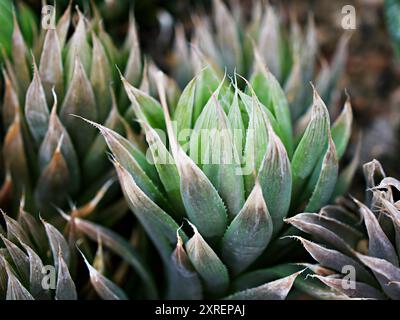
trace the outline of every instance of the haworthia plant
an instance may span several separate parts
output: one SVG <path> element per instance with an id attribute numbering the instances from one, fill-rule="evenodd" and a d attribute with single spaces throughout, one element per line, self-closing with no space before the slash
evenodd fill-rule
<path id="1" fill-rule="evenodd" d="M 332 205 L 322 208 L 319 213 L 302 213 L 288 219 L 287 222 L 311 236 L 311 240 L 295 236 L 317 263 L 308 266 L 312 271 L 311 277 L 318 279 L 327 289 L 325 291 L 335 292 L 348 299 L 400 299 L 400 270 L 399 266 L 400 250 L 400 212 L 395 190 L 400 190 L 400 183 L 396 178 L 386 177 L 380 164 L 375 160 L 364 165 L 364 171 L 367 182 L 367 191 L 368 195 L 366 205 L 355 199 L 344 201 L 342 205 Z M 316 298 L 324 298 L 319 292 L 315 292 Z M 309 294 L 313 294 L 311 289 Z"/>
<path id="2" fill-rule="evenodd" d="M 253 265 L 270 266 L 278 256 L 267 254 L 272 247 L 279 251 L 280 243 L 279 238 L 285 231 L 283 219 L 300 211 L 304 207 L 318 209 L 327 204 L 334 192 L 338 174 L 339 161 L 348 142 L 352 120 L 350 102 L 346 102 L 343 112 L 332 125 L 325 103 L 314 88 L 310 119 L 303 132 L 295 139 L 292 131 L 290 110 L 280 85 L 259 61 L 258 69 L 254 72 L 264 75 L 249 83 L 243 91 L 236 84 L 219 77 L 211 67 L 204 68 L 186 86 L 174 109 L 168 105 L 162 72 L 156 74 L 155 79 L 159 93 L 159 102 L 133 86 L 122 76 L 122 80 L 132 104 L 131 110 L 142 126 L 148 143 L 147 160 L 155 166 L 156 177 L 141 164 L 141 158 L 133 151 L 134 146 L 115 132 L 91 121 L 87 121 L 99 129 L 107 142 L 127 202 L 158 250 L 165 267 L 168 285 L 167 297 L 203 298 L 284 299 L 298 274 L 295 270 L 285 267 L 267 282 L 286 275 L 287 278 L 252 288 L 242 283 L 239 292 L 233 291 L 235 280 Z M 154 128 L 154 118 L 145 111 L 150 104 L 161 109 L 166 131 Z M 268 108 L 256 93 L 264 89 L 269 90 Z M 177 280 L 190 283 L 195 287 L 180 292 L 176 285 Z M 218 79 L 210 83 L 205 79 Z M 178 239 L 175 234 L 179 230 Z"/>
<path id="3" fill-rule="evenodd" d="M 175 31 L 174 45 L 171 50 L 169 59 L 173 76 L 183 87 L 206 63 L 210 64 L 221 73 L 226 69 L 230 75 L 235 71 L 257 82 L 266 76 L 269 80 L 267 87 L 253 84 L 261 102 L 270 109 L 270 102 L 274 102 L 276 107 L 281 103 L 290 105 L 293 120 L 297 120 L 306 113 L 311 102 L 308 87 L 309 82 L 313 81 L 326 104 L 330 106 L 339 80 L 344 68 L 347 52 L 348 35 L 344 34 L 340 40 L 334 56 L 330 64 L 324 63 L 321 68 L 317 68 L 318 52 L 317 30 L 311 13 L 306 26 L 303 31 L 298 22 L 292 14 L 290 21 L 286 21 L 280 10 L 261 1 L 253 1 L 250 18 L 245 15 L 244 5 L 237 1 L 225 3 L 221 0 L 212 0 L 212 17 L 195 12 L 192 16 L 194 27 L 189 40 L 186 36 L 183 27 L 178 24 Z M 258 59 L 268 66 L 268 75 L 259 66 Z M 280 119 L 286 111 L 280 105 L 279 114 L 274 114 Z M 287 97 L 287 101 L 280 99 L 284 91 Z M 281 83 L 282 89 L 272 89 Z M 259 59 L 254 55 L 255 51 L 259 51 Z"/>
<path id="4" fill-rule="evenodd" d="M 15 17 L 11 43 L 12 61 L 7 57 L 3 69 L 5 91 L 2 100 L 1 119 L 2 123 L 1 142 L 2 147 L 0 207 L 11 213 L 17 209 L 20 196 L 24 191 L 27 207 L 34 212 L 39 211 L 48 218 L 55 212 L 54 206 L 66 208 L 71 198 L 78 207 L 78 211 L 99 192 L 106 197 L 107 201 L 92 202 L 91 211 L 111 209 L 117 199 L 117 189 L 108 182 L 115 174 L 105 153 L 106 145 L 95 129 L 84 124 L 72 115 L 77 115 L 101 123 L 126 137 L 133 143 L 134 149 L 140 152 L 142 142 L 129 114 L 124 118 L 129 99 L 118 82 L 117 64 L 128 80 L 143 89 L 154 81 L 151 75 L 158 70 L 150 60 L 144 67 L 136 33 L 135 20 L 131 18 L 125 46 L 117 49 L 99 21 L 85 17 L 78 9 L 74 11 L 70 5 L 58 20 L 55 29 L 41 30 L 32 43 L 27 42 L 22 33 L 22 28 Z M 163 124 L 161 107 L 158 111 L 151 103 L 147 110 L 152 125 Z M 171 102 L 179 91 L 173 81 L 165 76 L 165 81 L 169 83 Z M 146 100 L 150 92 L 141 91 L 138 101 Z M 75 14 L 78 23 L 73 27 L 71 21 Z M 99 191 L 102 186 L 108 186 L 110 190 Z M 85 216 L 91 213 L 87 205 Z"/>

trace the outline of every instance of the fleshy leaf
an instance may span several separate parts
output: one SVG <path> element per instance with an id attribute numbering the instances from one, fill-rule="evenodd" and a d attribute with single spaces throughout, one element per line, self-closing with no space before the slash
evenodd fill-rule
<path id="1" fill-rule="evenodd" d="M 368 234 L 369 240 L 369 246 L 368 251 L 370 256 L 387 260 L 389 262 L 398 267 L 399 265 L 399 260 L 396 253 L 395 249 L 390 241 L 382 229 L 377 219 L 371 210 L 366 206 L 360 202 L 354 199 L 354 200 L 361 210 L 359 210 L 363 217 Z"/>
<path id="2" fill-rule="evenodd" d="M 206 176 L 194 162 L 179 148 L 177 163 L 181 179 L 180 182 L 182 198 L 188 217 L 196 226 L 203 235 L 208 239 L 216 239 L 222 237 L 225 231 L 227 224 L 227 213 L 223 202 L 215 188 Z"/>
<path id="3" fill-rule="evenodd" d="M 140 151 L 126 139 L 114 131 L 96 123 L 83 119 L 97 128 L 103 136 L 109 148 L 112 152 L 115 158 L 128 173 L 134 178 L 135 182 L 148 197 L 165 208 L 169 208 L 166 200 L 164 196 L 157 187 L 151 177 L 155 180 L 157 177 L 154 167 L 150 165 L 148 161 Z"/>
<path id="4" fill-rule="evenodd" d="M 27 283 L 29 283 L 29 260 L 27 255 L 16 245 L 12 242 L 5 238 L 4 236 L 0 235 L 0 237 L 4 243 L 16 267 L 18 274 L 22 279 L 22 282 Z"/>
<path id="5" fill-rule="evenodd" d="M 218 89 L 212 95 L 196 122 L 191 138 L 190 155 L 192 159 L 196 159 L 198 151 L 200 155 L 199 162 L 202 170 L 216 189 L 217 189 L 227 207 L 230 216 L 233 217 L 237 214 L 244 204 L 244 191 L 243 180 L 237 152 L 235 148 L 232 129 L 228 119 L 218 99 L 219 92 L 224 81 L 223 79 Z"/>
<path id="6" fill-rule="evenodd" d="M 42 173 L 48 165 L 49 165 L 53 158 L 56 150 L 60 143 L 62 137 L 61 146 L 61 150 L 62 156 L 68 167 L 68 171 L 71 178 L 68 190 L 72 193 L 76 191 L 80 184 L 80 173 L 77 155 L 68 133 L 57 116 L 57 99 L 54 92 L 54 104 L 50 116 L 48 130 L 39 150 L 39 168 Z"/>
<path id="7" fill-rule="evenodd" d="M 0 256 L 0 259 L 2 259 L 6 270 L 8 279 L 7 284 L 6 300 L 34 300 L 33 296 L 29 293 L 29 291 L 25 288 L 14 274 L 12 270 L 11 271 L 11 267 L 8 263 L 4 258 Z"/>
<path id="8" fill-rule="evenodd" d="M 281 129 L 281 138 L 290 157 L 293 150 L 293 138 L 290 112 L 288 103 L 284 92 L 279 83 L 272 73 L 268 70 L 266 68 L 262 61 L 258 51 L 255 47 L 256 70 L 252 77 L 251 83 L 255 92 L 263 105 L 267 106 L 277 120 Z"/>
<path id="9" fill-rule="evenodd" d="M 61 99 L 64 95 L 64 71 L 62 63 L 62 58 L 61 45 L 56 32 L 54 29 L 49 29 L 46 34 L 40 59 L 39 73 L 42 81 L 48 104 L 51 104 L 52 94 L 52 88 L 54 87 L 55 91 Z"/>
<path id="10" fill-rule="evenodd" d="M 346 295 L 351 298 L 357 298 L 382 299 L 386 298 L 377 289 L 367 284 L 360 282 L 355 282 L 351 280 L 329 277 L 325 277 L 317 275 L 312 275 L 321 281 L 325 284 L 334 289 Z"/>
<path id="11" fill-rule="evenodd" d="M 311 119 L 302 138 L 297 147 L 294 153 L 291 164 L 292 164 L 293 186 L 293 196 L 296 197 L 310 174 L 319 160 L 328 140 L 329 117 L 327 109 L 324 103 L 314 88 L 314 100 L 312 110 Z"/>
<path id="12" fill-rule="evenodd" d="M 278 136 L 275 133 L 270 125 L 268 123 L 268 131 L 269 141 L 265 155 L 258 173 L 258 177 L 263 193 L 264 198 L 267 204 L 273 223 L 273 234 L 276 235 L 281 229 L 283 225 L 283 221 L 289 209 L 291 199 L 292 177 L 291 168 L 288 156 L 286 150 Z"/>
<path id="13" fill-rule="evenodd" d="M 29 281 L 30 285 L 29 290 L 35 299 L 42 300 L 46 300 L 50 299 L 50 292 L 44 289 L 42 283 L 43 275 L 42 271 L 44 266 L 41 258 L 37 255 L 35 251 L 27 245 L 23 243 L 21 243 L 27 252 L 29 257 L 29 261 L 30 267 L 29 276 L 30 274 Z"/>
<path id="14" fill-rule="evenodd" d="M 98 117 L 98 111 L 96 107 L 95 99 L 92 87 L 87 77 L 80 59 L 76 57 L 72 79 L 60 110 L 60 116 L 61 120 L 70 134 L 79 156 L 82 157 L 87 151 L 95 136 L 95 129 L 92 127 L 82 123 L 71 115 L 78 115 L 93 121 L 97 121 Z"/>
<path id="15" fill-rule="evenodd" d="M 91 282 L 98 295 L 104 300 L 126 300 L 128 299 L 125 293 L 115 284 L 100 273 L 88 262 L 85 256 L 81 253 L 85 263 L 89 271 L 90 279 Z"/>
<path id="16" fill-rule="evenodd" d="M 126 92 L 132 104 L 130 109 L 128 109 L 128 112 L 125 116 L 125 118 L 135 115 L 139 118 L 138 113 L 142 113 L 145 117 L 149 124 L 154 128 L 165 128 L 163 112 L 161 107 L 158 101 L 144 92 L 134 87 L 126 80 L 122 77 L 123 84 Z M 129 122 L 132 119 L 128 119 Z"/>
<path id="17" fill-rule="evenodd" d="M 350 227 L 334 219 L 326 217 L 320 214 L 310 213 L 302 213 L 285 220 L 286 221 L 302 231 L 310 234 L 318 238 L 331 245 L 335 248 L 351 256 L 354 256 L 353 248 L 355 248 L 358 242 L 362 238 L 362 234 Z"/>
<path id="18" fill-rule="evenodd" d="M 16 114 L 19 110 L 19 102 L 17 93 L 8 74 L 3 70 L 4 86 L 4 94 L 2 103 L 2 120 L 3 128 L 6 129 L 13 123 Z"/>
<path id="19" fill-rule="evenodd" d="M 83 233 L 94 241 L 100 240 L 103 245 L 126 261 L 130 265 L 133 267 L 143 280 L 148 292 L 148 297 L 152 299 L 157 297 L 157 293 L 154 281 L 149 273 L 140 256 L 135 250 L 127 241 L 117 234 L 109 229 L 103 227 L 86 220 L 78 218 L 74 218 L 74 223 L 77 229 Z M 68 218 L 70 217 L 64 215 L 64 217 Z"/>
<path id="20" fill-rule="evenodd" d="M 175 212 L 174 217 L 179 218 L 184 214 L 184 206 L 182 200 L 180 189 L 180 177 L 173 158 L 161 140 L 161 139 L 155 130 L 150 127 L 145 123 L 143 123 L 144 131 L 145 129 L 146 139 L 152 156 L 152 160 L 156 168 L 164 188 L 170 200 L 174 202 Z"/>
<path id="21" fill-rule="evenodd" d="M 134 15 L 132 13 L 130 16 L 129 28 L 127 40 L 126 45 L 129 50 L 129 55 L 124 75 L 127 80 L 135 86 L 138 86 L 139 84 L 142 73 L 142 68 L 141 53 L 136 28 L 136 23 L 134 19 Z"/>
<path id="22" fill-rule="evenodd" d="M 83 68 L 88 76 L 90 74 L 91 60 L 91 52 L 89 44 L 87 38 L 87 31 L 86 27 L 85 18 L 83 14 L 78 10 L 79 20 L 74 32 L 68 43 L 67 50 L 66 65 L 67 83 L 71 82 L 73 77 L 76 72 L 76 60 L 79 60 L 81 62 L 82 70 Z"/>
<path id="23" fill-rule="evenodd" d="M 59 273 L 61 267 L 59 267 L 60 258 L 62 258 L 62 262 L 65 264 L 65 268 L 67 268 L 70 261 L 70 257 L 71 255 L 69 246 L 66 240 L 62 234 L 52 225 L 42 220 L 50 246 L 53 258 L 54 264 Z"/>
<path id="24" fill-rule="evenodd" d="M 333 124 L 331 129 L 332 137 L 336 147 L 337 155 L 337 159 L 341 159 L 346 149 L 351 133 L 351 129 L 353 117 L 351 105 L 349 96 L 345 103 L 343 110 L 339 116 Z"/>
<path id="25" fill-rule="evenodd" d="M 194 235 L 188 241 L 185 246 L 189 258 L 194 267 L 199 274 L 205 285 L 205 290 L 214 295 L 218 295 L 222 294 L 227 290 L 229 283 L 229 277 L 228 272 L 225 266 L 221 261 L 213 250 L 207 243 L 193 224 L 189 224 L 193 227 Z"/>
<path id="26" fill-rule="evenodd" d="M 12 45 L 12 57 L 15 62 L 14 64 L 15 72 L 18 76 L 18 84 L 21 92 L 25 92 L 30 82 L 30 75 L 28 66 L 27 59 L 28 50 L 22 35 L 17 19 L 15 10 L 13 13 L 13 22 Z"/>
<path id="27" fill-rule="evenodd" d="M 255 186 L 244 206 L 233 220 L 224 235 L 222 242 L 222 256 L 224 261 L 231 270 L 236 274 L 244 270 L 262 253 L 267 246 L 272 236 L 273 228 L 273 223 L 263 196 L 260 184 L 257 180 Z"/>
<path id="28" fill-rule="evenodd" d="M 175 241 L 175 232 L 179 227 L 174 220 L 151 200 L 138 186 L 127 170 L 120 164 L 114 160 L 114 165 L 117 171 L 122 189 L 129 206 L 138 219 L 146 230 L 149 237 L 153 240 L 153 244 L 158 248 L 160 254 L 166 263 L 169 261 L 169 258 L 173 250 L 172 245 Z"/>
<path id="29" fill-rule="evenodd" d="M 28 125 L 33 137 L 38 145 L 41 143 L 47 131 L 49 119 L 49 112 L 46 100 L 45 94 L 39 74 L 37 68 L 36 64 L 34 62 L 34 72 L 33 79 L 27 90 L 25 101 L 25 114 Z"/>
<path id="30" fill-rule="evenodd" d="M 226 298 L 226 299 L 231 300 L 285 300 L 293 284 L 297 277 L 302 271 L 301 271 L 284 278 L 273 281 L 257 287 L 238 292 Z"/>
<path id="31" fill-rule="evenodd" d="M 109 94 L 109 86 L 112 79 L 112 75 L 111 70 L 107 56 L 105 51 L 101 43 L 94 33 L 92 35 L 93 45 L 92 58 L 92 62 L 90 78 L 91 83 L 93 87 L 93 92 L 96 99 L 97 108 L 98 114 L 98 121 L 103 123 L 109 113 L 111 106 L 111 97 Z"/>
<path id="32" fill-rule="evenodd" d="M 315 260 L 319 262 L 323 266 L 329 268 L 341 273 L 344 266 L 351 266 L 355 268 L 357 279 L 363 282 L 368 283 L 372 285 L 376 285 L 376 282 L 370 273 L 358 262 L 354 259 L 341 253 L 341 252 L 331 249 L 326 248 L 320 245 L 300 237 L 294 237 L 300 240 L 304 247 Z"/>
<path id="33" fill-rule="evenodd" d="M 168 294 L 167 295 L 169 299 L 186 299 L 195 300 L 202 299 L 202 285 L 198 275 L 190 261 L 188 256 L 183 246 L 183 241 L 179 234 L 177 236 L 177 244 L 175 249 L 171 256 L 171 267 L 169 283 Z"/>
<path id="34" fill-rule="evenodd" d="M 338 173 L 338 162 L 335 145 L 331 137 L 329 137 L 328 148 L 325 154 L 322 162 L 322 166 L 314 190 L 308 203 L 306 207 L 305 211 L 311 212 L 316 211 L 323 206 L 328 202 L 334 190 L 336 184 Z"/>
<path id="35" fill-rule="evenodd" d="M 77 300 L 77 294 L 75 285 L 71 277 L 70 273 L 61 253 L 62 252 L 58 252 L 57 256 L 58 261 L 57 266 L 58 264 L 57 280 L 55 298 L 57 300 Z"/>
<path id="36" fill-rule="evenodd" d="M 196 79 L 198 78 L 193 78 L 187 85 L 182 93 L 181 97 L 179 99 L 174 115 L 174 119 L 177 123 L 177 133 L 178 139 L 183 129 L 192 129 L 192 120 L 193 116 L 194 102 L 196 86 Z"/>

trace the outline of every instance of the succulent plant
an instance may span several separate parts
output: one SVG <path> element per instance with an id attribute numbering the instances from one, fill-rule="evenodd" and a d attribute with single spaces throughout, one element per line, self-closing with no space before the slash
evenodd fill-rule
<path id="1" fill-rule="evenodd" d="M 254 0 L 249 20 L 245 16 L 245 12 L 250 11 L 240 5 L 240 1 L 231 1 L 231 11 L 222 0 L 213 0 L 213 16 L 194 14 L 192 18 L 193 22 L 192 36 L 189 45 L 182 25 L 177 25 L 175 33 L 175 42 L 169 58 L 171 72 L 178 83 L 185 84 L 203 67 L 199 62 L 199 56 L 216 69 L 222 70 L 227 69 L 230 74 L 235 70 L 246 77 L 250 77 L 257 63 L 254 58 L 254 48 L 258 49 L 261 58 L 282 86 L 287 96 L 293 119 L 297 120 L 307 111 L 311 101 L 307 88 L 310 81 L 315 82 L 315 86 L 328 107 L 335 93 L 335 89 L 342 73 L 347 55 L 348 34 L 344 34 L 340 40 L 330 64 L 323 60 L 319 68 L 317 64 L 318 46 L 315 24 L 310 13 L 306 30 L 302 30 L 294 15 L 290 17 L 290 28 L 286 27 L 285 17 L 269 4 L 264 5 L 262 1 Z"/>
<path id="2" fill-rule="evenodd" d="M 1 115 L 3 128 L 0 139 L 2 146 L 0 208 L 9 208 L 10 215 L 3 214 L 6 230 L 0 225 L 0 296 L 7 299 L 67 299 L 100 297 L 104 299 L 149 298 L 172 298 L 285 299 L 301 270 L 286 264 L 292 241 L 280 240 L 280 236 L 291 233 L 282 220 L 303 210 L 316 211 L 345 191 L 355 170 L 357 158 L 339 175 L 339 161 L 345 151 L 350 136 L 352 117 L 350 102 L 346 102 L 343 111 L 332 125 L 326 105 L 314 87 L 312 104 L 304 84 L 311 78 L 300 73 L 304 64 L 313 69 L 315 60 L 295 55 L 292 72 L 288 66 L 279 67 L 285 60 L 281 55 L 265 58 L 262 43 L 247 43 L 242 55 L 253 60 L 248 64 L 237 61 L 237 70 L 249 77 L 249 81 L 233 73 L 231 84 L 207 55 L 191 56 L 196 74 L 181 93 L 175 81 L 165 75 L 148 59 L 142 61 L 133 18 L 125 45 L 117 49 L 103 28 L 98 14 L 89 20 L 78 10 L 74 32 L 70 33 L 71 10 L 70 6 L 59 20 L 56 28 L 43 31 L 34 41 L 31 56 L 15 18 L 12 49 L 13 61 L 5 60 L 5 89 Z M 109 225 L 124 214 L 128 205 L 140 223 L 138 234 L 143 230 L 156 248 L 164 266 L 164 281 L 156 285 L 155 275 L 134 247 Z M 344 39 L 331 69 L 326 67 L 316 82 L 321 92 L 328 95 L 346 54 Z M 54 293 L 43 288 L 43 269 L 45 265 L 54 266 L 57 275 Z M 128 265 L 134 269 L 140 284 L 118 281 Z M 216 1 L 216 10 L 222 10 L 223 21 L 228 19 L 227 29 L 233 30 L 229 13 L 221 2 Z M 116 172 L 126 200 L 118 198 L 118 190 L 109 190 Z M 86 263 L 94 292 L 84 284 L 87 279 L 78 264 Z M 270 29 L 270 20 L 277 18 L 269 7 L 267 25 L 257 23 L 253 28 Z M 292 100 L 292 86 L 302 88 L 294 94 L 303 102 L 297 105 Z M 118 68 L 123 70 L 122 85 L 118 80 Z M 115 265 L 114 255 L 123 261 L 122 265 Z M 93 256 L 93 242 L 97 242 L 98 252 Z M 96 219 L 86 219 L 97 209 Z M 25 211 L 41 214 L 40 220 Z M 154 255 L 150 247 L 142 255 Z M 144 133 L 146 143 L 138 135 L 141 129 Z M 62 218 L 67 222 L 61 235 Z M 111 152 L 109 161 L 106 154 L 107 145 Z M 280 83 L 287 82 L 286 94 Z"/>
<path id="3" fill-rule="evenodd" d="M 89 120 L 102 134 L 112 154 L 112 158 L 126 201 L 157 249 L 164 264 L 168 285 L 167 298 L 194 298 L 222 297 L 233 293 L 233 298 L 269 299 L 273 296 L 267 285 L 248 287 L 249 282 L 240 280 L 256 261 L 264 267 L 273 265 L 274 261 L 286 248 L 280 244 L 279 238 L 284 232 L 283 219 L 296 213 L 304 206 L 309 210 L 317 210 L 345 188 L 355 169 L 355 163 L 338 179 L 338 161 L 344 153 L 350 134 L 352 117 L 350 104 L 348 100 L 342 113 L 331 127 L 327 108 L 315 89 L 309 122 L 298 136 L 293 134 L 290 109 L 283 90 L 274 76 L 265 67 L 260 58 L 250 82 L 244 91 L 237 87 L 236 74 L 232 84 L 218 76 L 211 67 L 206 67 L 190 81 L 183 91 L 176 107 L 167 104 L 163 75 L 160 71 L 155 78 L 161 103 L 132 85 L 122 76 L 122 80 L 131 103 L 131 110 L 144 130 L 148 146 L 146 155 L 113 130 Z M 274 287 L 280 290 L 279 298 L 285 298 L 298 272 L 280 280 Z M 291 269 L 284 266 L 280 267 L 267 269 L 277 277 Z M 178 227 L 187 220 L 182 229 Z"/>
<path id="4" fill-rule="evenodd" d="M 0 57 L 0 61 L 3 61 L 3 55 L 9 56 L 11 52 L 12 40 L 13 26 L 13 22 L 14 18 L 18 19 L 20 25 L 21 31 L 25 38 L 28 43 L 32 44 L 34 38 L 37 34 L 36 18 L 31 9 L 27 5 L 22 2 L 17 2 L 17 8 L 15 8 L 19 10 L 13 12 L 13 1 L 9 0 L 5 0 L 0 3 L 1 16 L 0 17 L 0 22 L 2 26 L 2 31 L 0 35 L 0 45 L 2 51 Z"/>
<path id="5" fill-rule="evenodd" d="M 115 184 L 105 196 L 111 184 L 114 174 L 112 167 L 105 154 L 106 145 L 93 128 L 84 125 L 73 114 L 82 116 L 101 123 L 126 136 L 139 147 L 141 143 L 136 130 L 122 117 L 128 106 L 128 98 L 114 81 L 118 75 L 115 64 L 121 68 L 128 79 L 145 90 L 151 85 L 151 74 L 156 68 L 149 60 L 144 68 L 136 32 L 135 21 L 131 19 L 130 28 L 124 45 L 117 49 L 108 35 L 103 29 L 98 15 L 89 20 L 78 10 L 76 15 L 77 21 L 73 32 L 69 35 L 72 12 L 70 5 L 57 23 L 56 28 L 45 30 L 36 38 L 30 54 L 15 18 L 12 40 L 12 62 L 6 59 L 4 72 L 5 88 L 1 112 L 2 124 L 1 136 L 2 156 L 0 178 L 3 182 L 0 194 L 0 207 L 10 213 L 18 207 L 20 197 L 24 193 L 27 207 L 32 213 L 40 210 L 43 215 L 55 211 L 54 206 L 65 207 L 68 201 L 78 205 L 77 211 L 85 215 L 90 214 L 97 206 L 120 215 L 124 212 L 125 202 L 115 195 L 120 192 Z M 176 87 L 168 80 L 171 95 Z M 31 73 L 30 63 L 34 67 Z M 6 202 L 11 199 L 12 205 Z M 111 198 L 117 201 L 110 203 Z"/>
<path id="6" fill-rule="evenodd" d="M 18 215 L 16 220 L 2 212 L 5 222 L 6 230 L 0 227 L 1 246 L 0 251 L 0 299 L 15 300 L 67 300 L 99 298 L 109 300 L 117 300 L 128 299 L 128 294 L 107 277 L 111 277 L 117 281 L 127 272 L 126 267 L 132 267 L 136 272 L 129 277 L 135 285 L 134 293 L 129 293 L 129 298 L 146 298 L 153 299 L 158 297 L 157 288 L 148 267 L 135 247 L 113 231 L 93 222 L 67 215 L 60 211 L 61 215 L 67 220 L 66 237 L 53 225 L 40 217 L 40 221 L 24 209 L 24 203 L 22 199 Z M 88 239 L 97 244 L 98 248 L 94 256 Z M 116 262 L 115 257 L 122 259 L 124 266 Z M 86 257 L 93 260 L 91 265 Z M 109 268 L 112 257 L 113 264 Z M 82 267 L 83 261 L 87 268 Z"/>
<path id="7" fill-rule="evenodd" d="M 378 161 L 374 160 L 363 166 L 367 184 L 367 194 L 365 204 L 355 199 L 345 201 L 340 205 L 332 205 L 322 208 L 319 213 L 301 213 L 286 220 L 291 224 L 306 233 L 312 236 L 312 240 L 297 237 L 312 257 L 316 260 L 317 264 L 307 264 L 313 272 L 312 277 L 318 279 L 331 290 L 323 289 L 314 291 L 314 295 L 321 298 L 330 298 L 381 299 L 400 299 L 400 270 L 399 266 L 400 248 L 400 217 L 399 202 L 396 194 L 400 187 L 400 183 L 396 178 L 386 177 L 382 167 Z"/>

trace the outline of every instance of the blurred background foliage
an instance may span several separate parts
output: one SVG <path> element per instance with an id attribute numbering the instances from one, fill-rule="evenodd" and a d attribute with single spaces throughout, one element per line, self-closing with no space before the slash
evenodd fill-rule
<path id="1" fill-rule="evenodd" d="M 376 157 L 383 162 L 388 174 L 398 176 L 398 142 L 400 135 L 400 60 L 395 54 L 400 55 L 400 0 L 287 0 L 283 1 L 271 0 L 269 2 L 278 7 L 284 19 L 289 19 L 292 14 L 296 15 L 300 23 L 304 23 L 310 11 L 315 16 L 321 55 L 330 58 L 343 31 L 341 23 L 343 17 L 342 8 L 346 5 L 353 5 L 356 11 L 356 28 L 353 32 L 345 75 L 342 80 L 342 88 L 347 88 L 351 96 L 354 113 L 355 126 L 353 142 L 358 138 L 358 132 L 363 131 L 362 163 Z M 124 39 L 128 28 L 129 14 L 132 9 L 137 22 L 141 45 L 144 52 L 152 57 L 162 69 L 168 72 L 168 51 L 173 39 L 173 23 L 182 22 L 190 34 L 191 25 L 193 12 L 210 13 L 211 1 L 205 0 L 73 0 L 72 4 L 77 5 L 87 14 L 91 13 L 90 7 L 94 3 L 103 17 L 105 27 L 115 41 Z M 12 29 L 13 6 L 26 41 L 29 45 L 37 32 L 43 0 L 0 0 L 0 24 L 2 28 L 0 35 L 0 43 L 5 52 L 9 54 Z M 251 10 L 251 0 L 227 0 L 228 5 L 233 2 L 240 2 L 245 13 Z M 62 12 L 71 0 L 57 0 L 56 4 L 58 13 Z M 53 4 L 52 0 L 47 3 Z"/>

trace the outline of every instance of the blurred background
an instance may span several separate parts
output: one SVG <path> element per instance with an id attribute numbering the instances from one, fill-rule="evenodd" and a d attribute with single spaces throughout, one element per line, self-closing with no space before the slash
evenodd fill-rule
<path id="1" fill-rule="evenodd" d="M 392 25 L 394 37 L 400 22 L 388 20 L 396 7 L 400 8 L 400 0 L 335 0 L 294 0 L 274 1 L 268 1 L 281 10 L 284 18 L 295 14 L 301 23 L 305 23 L 308 13 L 312 12 L 315 18 L 321 54 L 329 60 L 333 53 L 338 41 L 344 30 L 341 25 L 343 16 L 342 7 L 349 4 L 355 8 L 356 18 L 356 27 L 351 37 L 345 73 L 340 84 L 342 89 L 346 88 L 350 94 L 354 113 L 354 141 L 359 133 L 364 134 L 361 155 L 361 164 L 375 157 L 382 162 L 388 174 L 398 177 L 400 169 L 398 165 L 398 144 L 400 116 L 400 60 L 395 53 L 395 46 L 387 28 Z M 211 1 L 205 0 L 117 0 L 94 0 L 90 1 L 78 0 L 72 3 L 80 6 L 81 10 L 88 11 L 91 3 L 95 3 L 104 18 L 104 26 L 116 41 L 123 41 L 128 29 L 129 13 L 133 11 L 137 22 L 140 40 L 144 53 L 150 55 L 163 70 L 168 72 L 168 51 L 173 41 L 174 34 L 172 26 L 175 21 L 183 22 L 189 33 L 192 25 L 191 13 L 198 12 L 210 13 Z M 35 31 L 33 26 L 38 23 L 43 0 L 28 0 L 15 2 L 18 10 L 20 23 L 28 43 L 31 34 Z M 11 0 L 1 0 L 0 16 L 2 29 L 0 37 L 0 41 L 5 50 L 8 50 L 7 40 L 11 33 L 12 23 L 4 8 L 10 7 Z M 228 0 L 226 3 L 239 2 L 250 15 L 251 0 Z M 64 8 L 69 4 L 70 0 L 57 0 L 57 12 L 63 12 Z M 362 187 L 362 176 L 360 173 L 354 182 Z M 400 14 L 394 15 L 394 20 L 399 20 Z"/>

